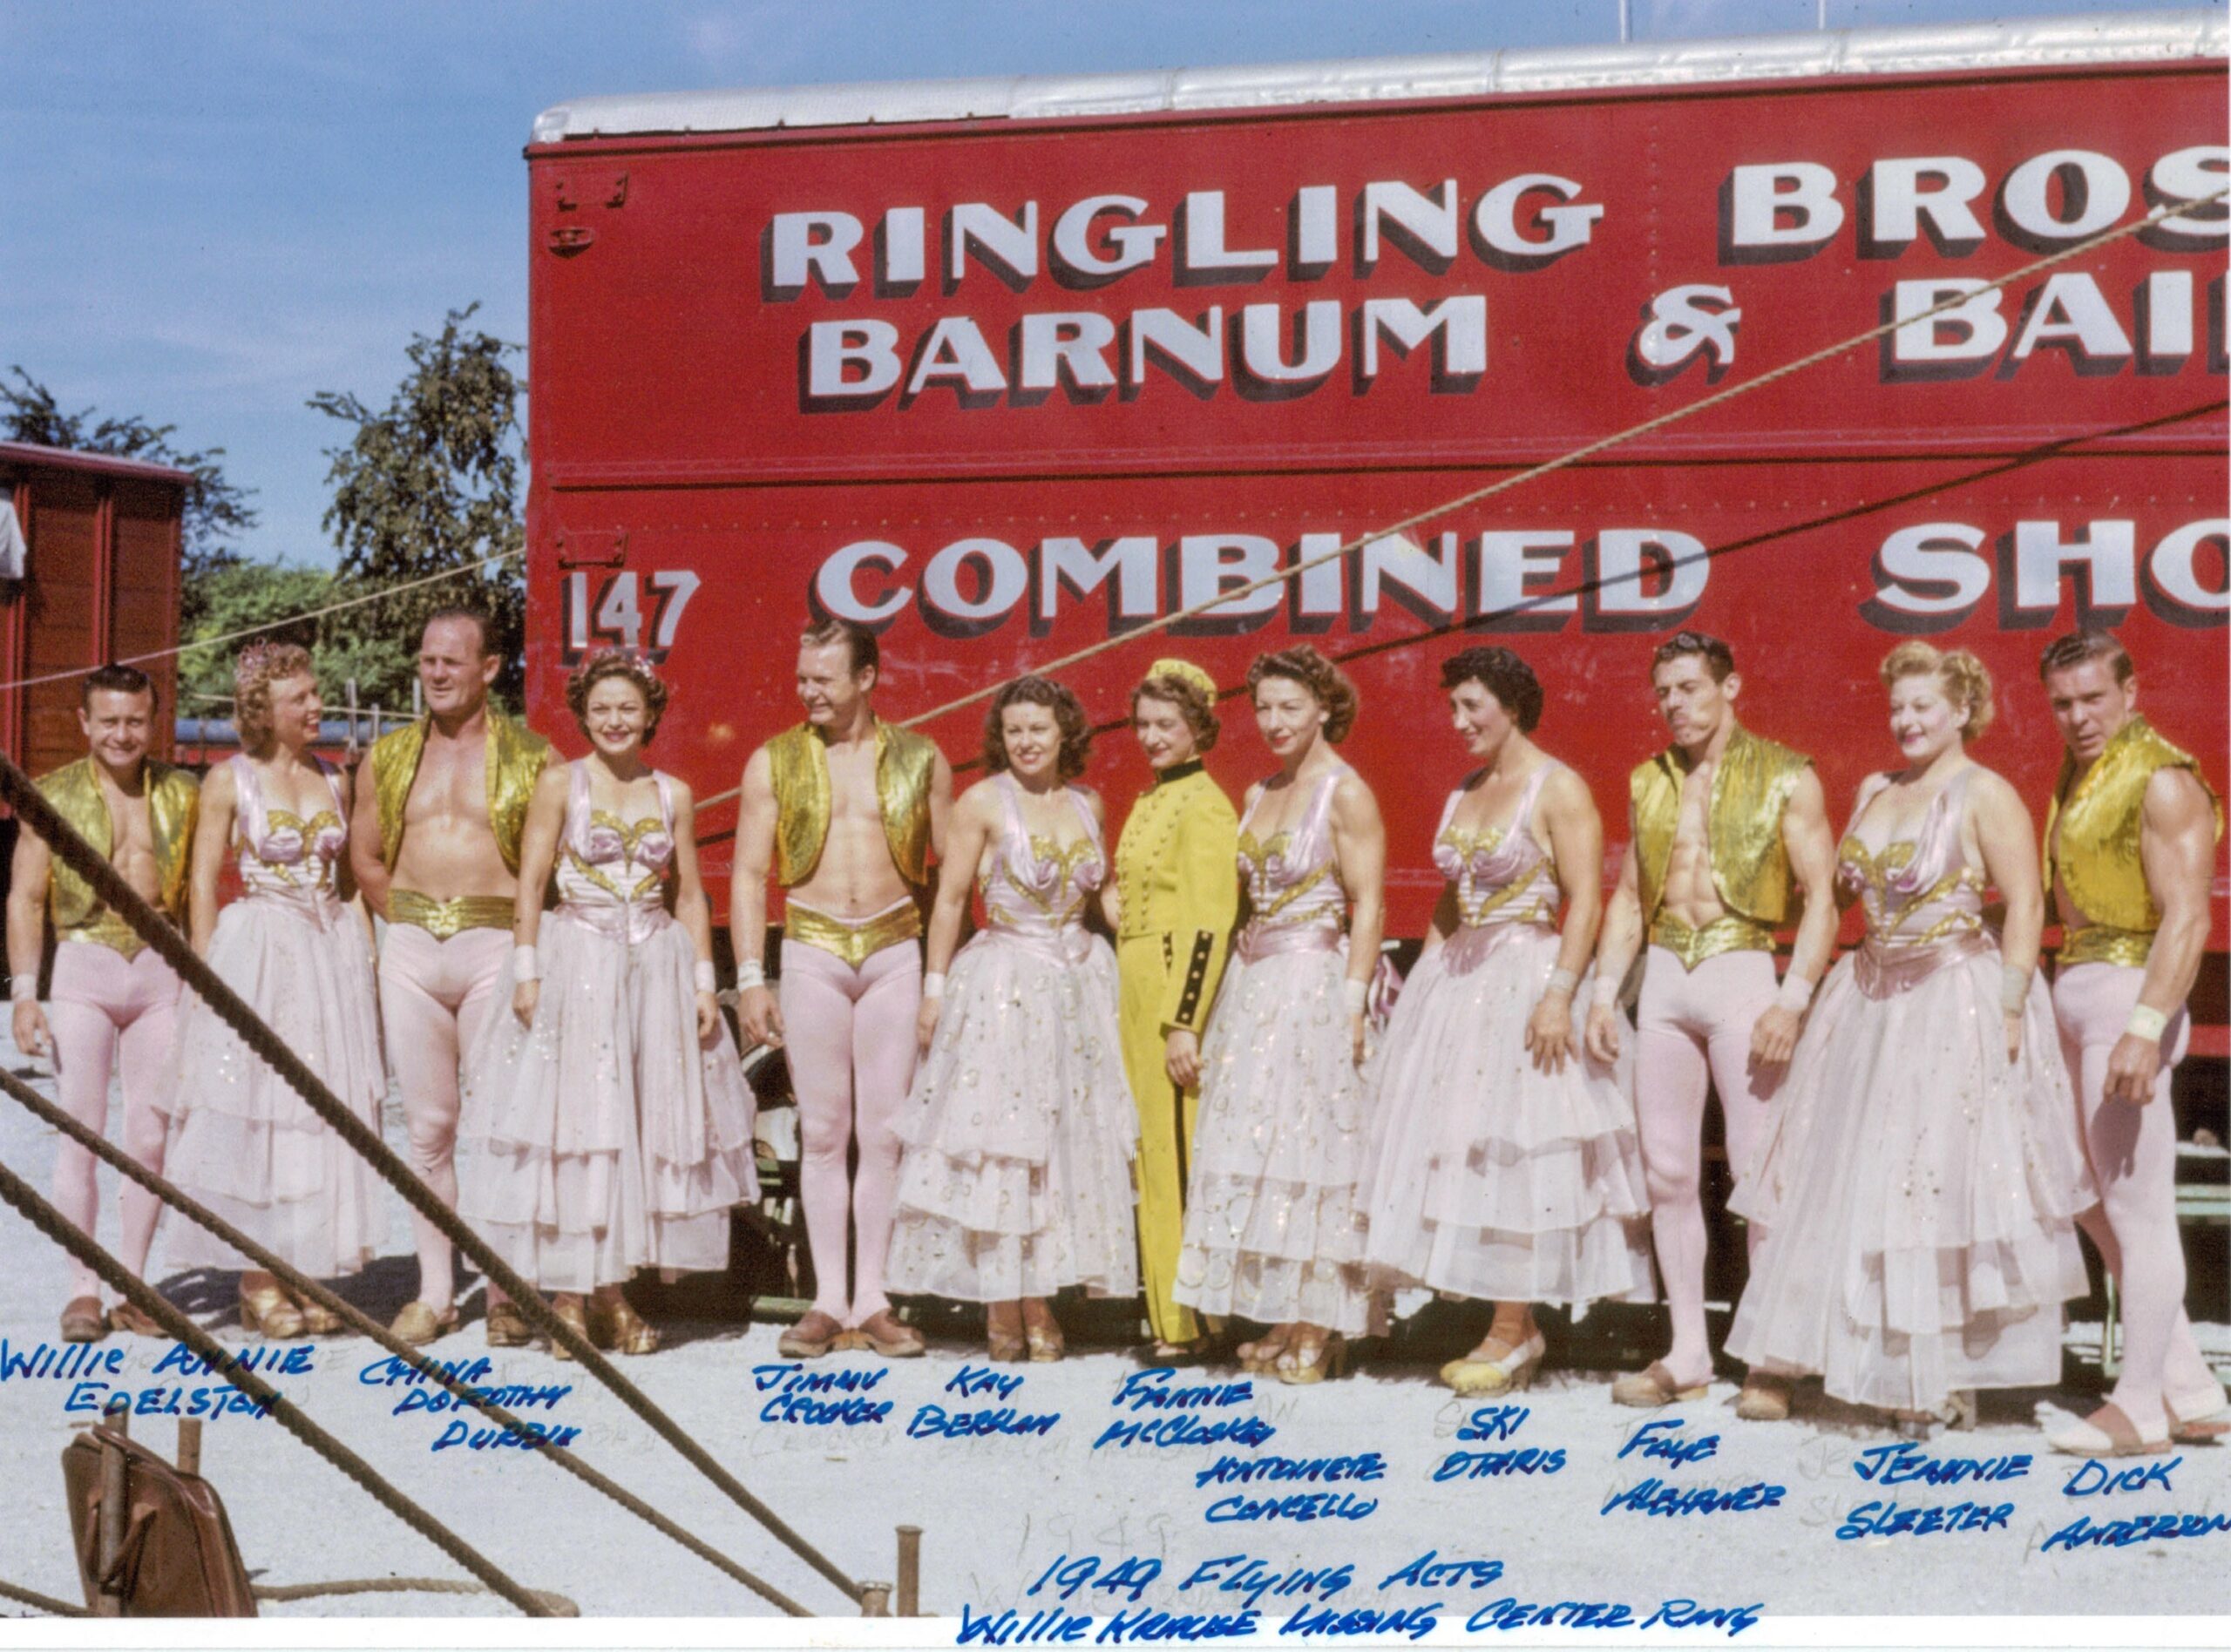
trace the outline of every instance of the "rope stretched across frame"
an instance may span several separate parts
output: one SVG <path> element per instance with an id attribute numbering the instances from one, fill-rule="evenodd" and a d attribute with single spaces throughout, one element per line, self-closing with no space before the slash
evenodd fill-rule
<path id="1" fill-rule="evenodd" d="M 1344 559 L 1371 543 L 1408 531 L 1754 392 L 1779 381 L 1876 342 L 1900 328 L 1927 322 L 1972 302 L 1975 299 L 2157 226 L 2166 219 L 2223 203 L 2231 193 L 2230 186 L 2206 195 L 2162 202 L 2140 219 L 2078 241 L 1911 315 L 1895 318 L 1695 401 L 1568 450 L 1563 454 L 1352 538 L 1340 545 L 1219 593 L 1212 599 L 1129 626 L 1120 633 L 1030 667 L 1034 674 L 1051 674 L 1211 611 L 1266 587 L 1284 584 L 1318 566 Z M 899 727 L 917 728 L 990 698 L 1005 684 L 997 680 L 899 721 Z M 698 813 L 736 798 L 743 788 L 736 786 L 697 800 Z M 1552 590 L 1527 598 L 1517 608 L 1539 605 L 1570 593 Z"/>
<path id="2" fill-rule="evenodd" d="M 260 1403 L 275 1421 L 361 1486 L 408 1527 L 439 1547 L 489 1588 L 530 1617 L 552 1616 L 550 1608 L 400 1491 L 253 1371 L 238 1369 L 216 1340 L 132 1273 L 8 1168 L 0 1164 L 0 1198 L 164 1328 L 238 1391 Z"/>
<path id="3" fill-rule="evenodd" d="M 534 1324 L 560 1345 L 713 1485 L 852 1601 L 859 1602 L 863 1588 L 747 1488 L 584 1337 L 557 1317 L 539 1291 L 515 1272 L 322 1083 L 163 917 L 64 820 L 18 765 L 0 753 L 0 799 L 115 911 L 309 1107 L 399 1195 L 480 1268 L 486 1277 L 513 1299 Z"/>
<path id="4" fill-rule="evenodd" d="M 568 1449 L 550 1444 L 505 1407 L 474 1397 L 466 1385 L 322 1284 L 301 1272 L 54 1104 L 13 1074 L 0 1069 L 0 1092 L 245 1256 L 256 1268 L 275 1274 L 290 1292 L 315 1303 L 454 1396 L 512 1431 L 530 1447 L 791 1616 L 810 1615 L 804 1607 L 577 1458 Z"/>

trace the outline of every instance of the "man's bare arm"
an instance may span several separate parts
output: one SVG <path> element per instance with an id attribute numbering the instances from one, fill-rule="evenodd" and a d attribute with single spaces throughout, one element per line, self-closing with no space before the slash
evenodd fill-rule
<path id="1" fill-rule="evenodd" d="M 2171 1019 L 2183 1006 L 2195 982 L 2208 934 L 2208 892 L 2214 858 L 2214 822 L 2208 798 L 2200 783 L 2181 768 L 2163 768 L 2152 775 L 2143 797 L 2140 836 L 2141 860 L 2148 888 L 2163 917 L 2153 941 L 2139 997 L 2138 1011 Z M 2131 1030 L 2119 1038 L 2110 1055 L 2104 1088 L 2106 1098 L 2139 1107 L 2152 1100 L 2161 1060 L 2161 1038 Z"/>
<path id="2" fill-rule="evenodd" d="M 750 1043 L 780 1047 L 784 1032 L 774 993 L 763 984 L 748 985 L 763 971 L 766 931 L 767 886 L 774 856 L 777 815 L 769 753 L 763 747 L 748 760 L 742 779 L 729 907 L 731 943 L 739 973 L 738 1017 Z"/>
<path id="3" fill-rule="evenodd" d="M 1605 1064 L 1616 1060 L 1620 1046 L 1619 1018 L 1615 998 L 1642 945 L 1644 931 L 1631 813 L 1629 845 L 1622 857 L 1619 877 L 1604 911 L 1595 958 L 1595 982 L 1584 1026 L 1584 1042 L 1590 1056 Z"/>
<path id="4" fill-rule="evenodd" d="M 1754 1026 L 1751 1053 L 1753 1064 L 1762 1067 L 1784 1066 L 1793 1055 L 1802 1023 L 1804 1002 L 1827 970 L 1834 950 L 1840 913 L 1834 895 L 1835 851 L 1827 817 L 1824 792 L 1816 773 L 1809 766 L 1800 774 L 1784 809 L 1781 829 L 1784 849 L 1800 892 L 1802 906 L 1788 970 L 1778 1000 L 1761 1013 Z"/>
<path id="5" fill-rule="evenodd" d="M 370 758 L 356 768 L 358 782 L 349 822 L 349 863 L 357 889 L 368 906 L 383 918 L 387 916 L 389 894 L 391 881 L 384 859 L 379 824 L 376 789 L 371 782 Z"/>
<path id="6" fill-rule="evenodd" d="M 12 992 L 20 994 L 25 990 L 16 983 L 36 982 L 44 949 L 46 903 L 51 871 L 51 854 L 44 840 L 26 828 L 21 830 L 12 857 L 10 888 L 6 904 L 6 947 Z M 35 997 L 17 996 L 13 1007 L 13 1034 L 17 1048 L 27 1055 L 44 1055 L 51 1047 L 51 1035 L 44 1012 Z"/>

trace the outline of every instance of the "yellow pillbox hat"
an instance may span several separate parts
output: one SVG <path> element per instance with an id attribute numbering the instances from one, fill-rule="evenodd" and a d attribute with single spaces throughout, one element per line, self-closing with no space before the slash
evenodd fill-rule
<path id="1" fill-rule="evenodd" d="M 1217 694 L 1217 684 L 1208 672 L 1191 661 L 1175 657 L 1167 657 L 1155 660 L 1146 674 L 1149 680 L 1158 677 L 1172 677 L 1186 682 L 1196 687 L 1213 703 Z"/>

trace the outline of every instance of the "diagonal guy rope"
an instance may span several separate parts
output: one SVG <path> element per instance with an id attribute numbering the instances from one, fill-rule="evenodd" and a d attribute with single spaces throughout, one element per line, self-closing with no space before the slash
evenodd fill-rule
<path id="1" fill-rule="evenodd" d="M 382 602 L 398 594 L 487 569 L 524 557 L 524 547 L 469 564 L 464 564 L 308 611 L 286 616 L 215 637 L 199 639 L 109 663 L 139 666 L 194 651 L 220 647 L 335 613 Z M 0 694 L 83 677 L 99 666 L 89 665 L 0 684 Z"/>
<path id="2" fill-rule="evenodd" d="M 60 815 L 17 763 L 0 753 L 0 796 L 26 827 L 45 840 L 55 857 L 90 884 L 99 898 L 126 922 L 241 1039 L 303 1099 L 305 1104 L 415 1210 L 423 1215 L 519 1305 L 537 1328 L 568 1351 L 583 1366 L 712 1484 L 850 1600 L 860 1601 L 863 1588 L 749 1491 L 695 1439 L 584 1337 L 554 1315 L 546 1299 L 437 1197 L 261 1019 L 248 1005 Z"/>
<path id="3" fill-rule="evenodd" d="M 1879 340 L 1902 328 L 1915 326 L 1966 306 L 1975 299 L 2157 226 L 2166 219 L 2221 203 L 2231 194 L 2230 186 L 2206 195 L 2162 202 L 2140 219 L 2085 239 L 1909 316 L 1896 317 L 1710 395 L 1578 446 L 1548 460 L 1352 538 L 1340 545 L 1236 587 L 1221 591 L 1209 600 L 1141 623 L 1109 638 L 1030 667 L 1035 674 L 1049 674 L 1144 638 L 1265 588 L 1291 581 L 1310 569 L 1347 558 L 1371 543 L 1399 534 L 1709 410 Z M 991 697 L 1004 685 L 997 680 L 900 721 L 901 727 L 917 728 Z M 698 800 L 699 812 L 736 797 L 740 785 Z M 1552 590 L 1526 599 L 1529 606 L 1567 593 Z"/>
<path id="4" fill-rule="evenodd" d="M 554 1446 L 505 1407 L 476 1395 L 448 1370 L 324 1286 L 298 1270 L 45 1098 L 12 1073 L 0 1068 L 0 1092 L 242 1255 L 255 1268 L 274 1274 L 290 1292 L 315 1303 L 446 1391 L 510 1430 L 535 1451 L 790 1615 L 809 1615 L 803 1607 L 559 1446 Z"/>

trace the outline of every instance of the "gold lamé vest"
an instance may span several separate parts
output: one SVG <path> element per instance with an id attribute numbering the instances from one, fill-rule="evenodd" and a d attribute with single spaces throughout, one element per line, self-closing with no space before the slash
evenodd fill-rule
<path id="1" fill-rule="evenodd" d="M 518 872 L 521 839 L 529 803 L 551 749 L 547 741 L 522 725 L 490 708 L 485 714 L 485 769 L 489 821 L 507 870 Z M 425 718 L 380 738 L 370 748 L 370 763 L 376 801 L 383 864 L 392 872 L 403 843 L 405 806 L 422 758 L 431 718 Z"/>
<path id="2" fill-rule="evenodd" d="M 2110 739 L 2100 755 L 2078 781 L 2073 757 L 2065 757 L 2048 814 L 2044 841 L 2044 878 L 2049 895 L 2064 885 L 2086 922 L 2084 928 L 2068 930 L 2058 957 L 2064 965 L 2104 961 L 2143 968 L 2162 917 L 2146 880 L 2140 851 L 2143 796 L 2153 775 L 2165 767 L 2181 767 L 2194 775 L 2210 798 L 2219 842 L 2225 828 L 2221 802 L 2191 755 L 2164 739 L 2140 716 L 2133 717 Z"/>
<path id="3" fill-rule="evenodd" d="M 1729 917 L 1694 932 L 1660 914 L 1686 768 L 1676 748 L 1666 749 L 1638 767 L 1630 777 L 1639 896 L 1652 939 L 1679 952 L 1688 967 L 1721 951 L 1772 948 L 1772 930 L 1787 917 L 1794 883 L 1781 833 L 1782 816 L 1794 788 L 1811 760 L 1787 748 L 1751 734 L 1738 725 L 1722 753 L 1712 780 L 1706 818 L 1713 886 Z"/>
<path id="4" fill-rule="evenodd" d="M 790 889 L 812 877 L 824 849 L 831 819 L 831 795 L 825 742 L 809 724 L 797 725 L 768 742 L 771 782 L 777 805 L 776 876 L 780 886 Z M 919 889 L 926 883 L 931 831 L 929 805 L 938 748 L 930 739 L 879 721 L 876 721 L 876 771 L 879 808 L 893 864 L 907 884 Z"/>
<path id="5" fill-rule="evenodd" d="M 159 905 L 174 924 L 183 921 L 192 837 L 198 812 L 198 780 L 188 771 L 151 761 L 146 764 L 144 785 L 159 873 Z M 143 945 L 133 931 L 102 903 L 90 884 L 58 857 L 52 862 L 49 886 L 49 909 L 57 931 L 76 931 L 131 955 Z M 90 755 L 47 775 L 37 782 L 40 791 L 88 843 L 106 858 L 113 850 L 112 821 L 96 766 Z"/>

